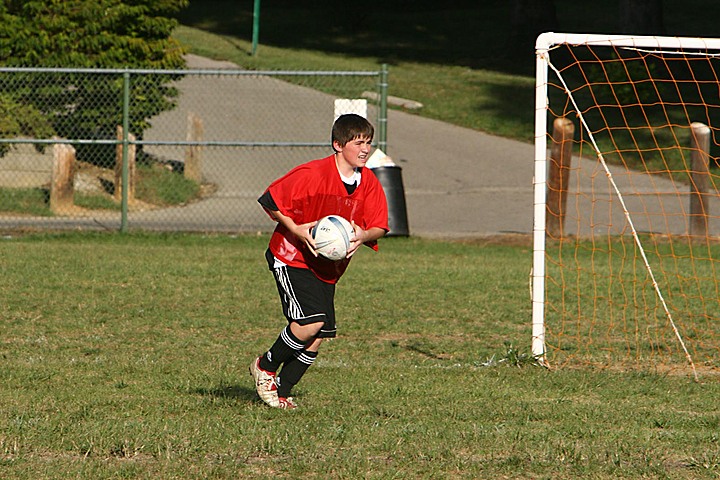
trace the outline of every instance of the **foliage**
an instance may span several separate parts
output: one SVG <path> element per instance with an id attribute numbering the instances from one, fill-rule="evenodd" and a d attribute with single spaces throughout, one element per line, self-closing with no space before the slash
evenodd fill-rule
<path id="1" fill-rule="evenodd" d="M 0 93 L 0 136 L 10 138 L 19 137 L 23 136 L 33 138 L 50 138 L 53 134 L 53 130 L 46 116 L 45 116 L 32 105 L 19 103 L 8 93 Z M 3 156 L 10 149 L 9 144 L 0 143 L 0 156 Z M 35 147 L 39 152 L 44 149 L 39 145 Z"/>
<path id="2" fill-rule="evenodd" d="M 9 67 L 133 68 L 152 68 L 175 69 L 184 65 L 182 48 L 170 36 L 177 22 L 169 16 L 188 4 L 187 0 L 79 0 L 17 1 L 0 1 L 0 64 Z M 51 78 L 34 73 L 19 74 L 13 73 L 0 77 L 0 91 L 12 96 L 14 103 L 31 107 L 47 116 L 57 135 L 65 138 L 112 139 L 122 118 L 123 80 L 120 74 L 94 81 L 78 73 L 59 73 Z M 131 83 L 130 94 L 133 99 L 130 129 L 139 139 L 148 124 L 148 119 L 172 107 L 177 92 L 165 84 L 171 77 L 160 78 L 149 76 L 141 82 Z M 80 148 L 77 156 L 84 156 Z M 6 137 L 12 132 L 1 132 Z"/>
<path id="3" fill-rule="evenodd" d="M 520 368 L 527 366 L 542 366 L 541 359 L 535 356 L 531 353 L 525 352 L 524 349 L 516 347 L 509 341 L 504 341 L 505 352 L 499 359 L 494 355 L 481 365 L 489 368 L 503 364 Z"/>

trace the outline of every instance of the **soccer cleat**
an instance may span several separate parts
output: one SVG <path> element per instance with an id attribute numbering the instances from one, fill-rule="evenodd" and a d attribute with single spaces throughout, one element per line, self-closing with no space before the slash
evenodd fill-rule
<path id="1" fill-rule="evenodd" d="M 297 406 L 294 402 L 292 397 L 278 397 L 278 404 L 277 408 L 284 409 L 289 409 L 287 410 L 295 409 L 298 407 Z"/>
<path id="2" fill-rule="evenodd" d="M 272 407 L 279 407 L 279 403 L 277 391 L 277 386 L 275 378 L 275 373 L 266 371 L 259 367 L 260 357 L 257 357 L 250 366 L 249 370 L 255 381 L 256 390 L 261 400 Z"/>

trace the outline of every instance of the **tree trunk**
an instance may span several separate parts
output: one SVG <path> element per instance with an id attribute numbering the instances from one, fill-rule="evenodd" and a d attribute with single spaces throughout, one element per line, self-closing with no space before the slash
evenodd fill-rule
<path id="1" fill-rule="evenodd" d="M 638 35 L 665 35 L 665 30 L 662 4 L 662 0 L 619 0 L 619 28 L 622 33 Z"/>

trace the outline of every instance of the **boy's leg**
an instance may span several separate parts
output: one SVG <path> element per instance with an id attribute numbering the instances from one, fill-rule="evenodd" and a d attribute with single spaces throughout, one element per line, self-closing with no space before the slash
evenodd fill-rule
<path id="1" fill-rule="evenodd" d="M 335 286 L 321 281 L 317 280 L 312 288 L 312 296 L 303 298 L 310 311 L 322 311 L 323 322 L 309 325 L 302 325 L 292 322 L 291 327 L 296 336 L 307 341 L 304 349 L 296 352 L 293 357 L 285 361 L 277 378 L 277 393 L 279 398 L 289 398 L 293 388 L 301 379 L 310 367 L 316 360 L 319 348 L 324 338 L 334 338 L 336 334 L 334 303 Z"/>
<path id="2" fill-rule="evenodd" d="M 318 322 L 307 325 L 300 325 L 296 323 L 291 323 L 282 331 L 273 345 L 265 354 L 254 360 L 250 367 L 250 372 L 255 381 L 257 393 L 262 400 L 269 405 L 274 407 L 278 406 L 279 397 L 287 398 L 291 389 L 299 380 L 314 360 L 318 352 L 305 352 L 304 347 L 320 330 L 323 324 Z M 276 376 L 277 369 L 283 364 L 283 377 L 285 381 L 285 387 L 280 388 L 280 378 Z"/>
<path id="3" fill-rule="evenodd" d="M 296 385 L 316 358 L 321 339 L 316 337 L 335 337 L 334 300 L 334 286 L 321 281 L 311 271 L 274 264 L 269 257 L 268 262 L 272 267 L 282 304 L 284 314 L 290 323 L 280 334 L 271 348 L 257 360 L 257 370 L 273 377 L 273 382 L 267 383 L 272 391 L 267 393 L 258 383 L 257 388 L 259 396 L 272 406 L 276 406 L 278 397 L 288 398 L 292 387 Z M 281 375 L 274 375 L 282 366 Z M 263 395 L 272 396 L 268 402 Z M 278 382 L 282 387 L 275 383 L 276 378 Z"/>
<path id="4" fill-rule="evenodd" d="M 292 324 L 288 324 L 282 331 L 272 346 L 260 359 L 260 368 L 269 372 L 277 372 L 281 365 L 294 357 L 299 352 L 303 350 L 308 338 L 299 338 L 293 331 Z"/>
<path id="5" fill-rule="evenodd" d="M 299 381 L 316 359 L 318 354 L 318 351 L 322 338 L 317 338 L 309 343 L 308 347 L 296 353 L 294 357 L 286 362 L 277 378 L 277 391 L 278 397 L 285 398 L 289 398 L 292 389 Z"/>

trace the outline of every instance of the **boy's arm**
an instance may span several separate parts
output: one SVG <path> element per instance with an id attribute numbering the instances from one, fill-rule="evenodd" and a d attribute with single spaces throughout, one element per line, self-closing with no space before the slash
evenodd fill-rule
<path id="1" fill-rule="evenodd" d="M 355 233 L 350 245 L 347 255 L 349 257 L 355 253 L 360 246 L 368 242 L 372 242 L 384 236 L 387 232 L 383 229 L 378 227 L 372 227 L 367 230 L 364 230 L 358 226 L 357 226 L 354 221 L 352 223 Z"/>
<path id="2" fill-rule="evenodd" d="M 315 250 L 315 244 L 310 231 L 317 223 L 317 221 L 299 225 L 295 223 L 293 219 L 283 214 L 278 210 L 268 210 L 268 213 L 291 233 L 301 240 L 306 244 L 313 255 L 317 257 L 317 253 Z"/>
<path id="3" fill-rule="evenodd" d="M 281 213 L 269 190 L 266 190 L 262 196 L 257 200 L 264 209 L 274 220 L 283 225 L 286 229 L 305 243 L 313 255 L 317 257 L 314 241 L 310 233 L 310 229 L 318 222 L 313 222 L 302 225 L 298 225 L 289 217 Z"/>
<path id="4" fill-rule="evenodd" d="M 270 212 L 279 210 L 279 209 L 269 190 L 266 190 L 263 195 L 258 198 L 258 202 L 270 215 Z"/>

